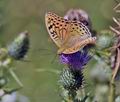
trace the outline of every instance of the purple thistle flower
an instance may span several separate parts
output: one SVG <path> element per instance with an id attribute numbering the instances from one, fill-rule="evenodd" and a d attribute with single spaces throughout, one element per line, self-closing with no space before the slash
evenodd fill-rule
<path id="1" fill-rule="evenodd" d="M 86 11 L 85 11 L 81 9 L 70 9 L 66 14 L 64 17 L 64 19 L 75 21 L 81 22 L 85 25 L 90 29 L 92 29 L 92 24 L 89 16 Z"/>
<path id="2" fill-rule="evenodd" d="M 84 50 L 83 51 L 79 51 L 75 53 L 71 54 L 63 54 L 63 52 L 60 56 L 60 59 L 61 63 L 66 64 L 70 67 L 69 68 L 73 69 L 74 70 L 79 70 L 83 69 L 83 68 L 88 62 L 91 58 L 91 57 L 88 53 L 88 51 Z"/>
<path id="3" fill-rule="evenodd" d="M 81 9 L 71 9 L 65 14 L 64 19 L 75 21 L 81 22 L 88 27 L 93 37 L 94 36 L 95 36 L 97 32 L 92 28 L 92 23 L 90 18 L 86 11 L 85 11 Z"/>

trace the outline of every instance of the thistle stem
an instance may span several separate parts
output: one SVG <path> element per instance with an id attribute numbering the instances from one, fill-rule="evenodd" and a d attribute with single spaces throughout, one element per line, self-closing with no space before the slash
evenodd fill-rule
<path id="1" fill-rule="evenodd" d="M 14 79 L 20 86 L 21 87 L 23 87 L 23 84 L 22 83 L 14 72 L 11 68 L 9 68 L 9 72 Z"/>
<path id="2" fill-rule="evenodd" d="M 69 90 L 68 96 L 69 94 L 68 102 L 74 102 L 76 95 L 76 91 L 74 90 Z"/>
<path id="3" fill-rule="evenodd" d="M 115 98 L 115 84 L 113 80 L 110 84 L 110 89 L 109 93 L 110 93 L 108 97 L 108 102 L 114 102 Z"/>
<path id="4" fill-rule="evenodd" d="M 60 71 L 55 69 L 37 69 L 36 72 L 48 72 L 56 74 L 60 74 Z"/>
<path id="5" fill-rule="evenodd" d="M 108 102 L 114 102 L 115 98 L 115 78 L 119 69 L 120 64 L 119 60 L 120 62 L 120 51 L 118 47 L 117 49 L 117 57 L 114 70 L 113 72 L 112 79 L 110 85 L 110 93 L 109 91 L 110 94 L 109 95 Z"/>

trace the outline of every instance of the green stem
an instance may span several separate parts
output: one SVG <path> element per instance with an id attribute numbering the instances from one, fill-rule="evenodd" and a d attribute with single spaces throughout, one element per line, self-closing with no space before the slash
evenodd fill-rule
<path id="1" fill-rule="evenodd" d="M 76 98 L 76 94 L 77 94 L 75 90 L 69 90 L 68 96 L 69 94 L 69 100 L 68 98 L 69 101 L 67 102 L 74 102 L 75 98 Z"/>
<path id="2" fill-rule="evenodd" d="M 1 76 L 5 75 L 3 73 L 3 67 L 0 67 L 0 76 Z"/>
<path id="3" fill-rule="evenodd" d="M 22 83 L 14 72 L 10 67 L 9 70 L 9 71 L 12 76 L 16 82 L 21 86 L 19 87 L 23 87 L 23 84 Z"/>
<path id="4" fill-rule="evenodd" d="M 115 98 L 115 82 L 113 80 L 110 84 L 110 89 L 109 93 L 110 93 L 108 97 L 108 102 L 114 102 Z"/>
<path id="5" fill-rule="evenodd" d="M 50 72 L 56 74 L 60 74 L 60 70 L 50 69 L 38 69 L 35 71 L 40 72 Z"/>

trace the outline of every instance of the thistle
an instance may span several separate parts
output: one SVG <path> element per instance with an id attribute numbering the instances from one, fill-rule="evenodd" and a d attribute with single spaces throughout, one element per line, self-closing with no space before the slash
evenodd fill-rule
<path id="1" fill-rule="evenodd" d="M 96 35 L 97 32 L 93 29 L 91 20 L 89 16 L 86 11 L 85 11 L 81 9 L 71 9 L 65 14 L 64 19 L 75 21 L 80 22 L 81 22 L 88 27 L 93 36 Z"/>
<path id="2" fill-rule="evenodd" d="M 92 28 L 92 24 L 90 18 L 86 12 L 84 10 L 80 9 L 72 9 L 68 11 L 64 17 L 64 19 L 75 21 L 81 22 L 85 25 L 90 29 Z"/>
<path id="3" fill-rule="evenodd" d="M 8 46 L 7 50 L 8 48 L 8 52 L 9 56 L 10 56 L 15 59 L 18 60 L 23 59 L 21 58 L 25 58 L 24 57 L 28 51 L 29 47 L 29 41 L 28 32 L 27 31 L 20 33 L 20 35 L 16 38 L 15 39 L 9 46 L 8 44 Z"/>
<path id="4" fill-rule="evenodd" d="M 60 56 L 60 60 L 63 64 L 67 64 L 68 65 L 70 69 L 75 70 L 82 70 L 87 63 L 88 63 L 91 58 L 91 57 L 86 50 L 82 50 L 84 51 L 79 51 L 75 53 L 71 54 L 61 54 Z"/>
<path id="5" fill-rule="evenodd" d="M 82 86 L 84 81 L 82 72 L 80 71 L 74 71 L 68 68 L 65 69 L 64 68 L 60 75 L 60 79 L 59 82 L 65 89 L 70 90 L 77 90 Z"/>
<path id="6" fill-rule="evenodd" d="M 88 45 L 84 47 L 84 48 L 77 52 L 71 54 L 67 54 L 61 53 L 59 56 L 60 62 L 63 64 L 67 65 L 67 68 L 63 69 L 63 70 L 60 75 L 59 83 L 64 89 L 68 91 L 68 95 L 67 99 L 65 98 L 66 102 L 83 102 L 87 100 L 88 96 L 87 95 L 87 98 L 85 94 L 80 96 L 79 98 L 78 96 L 78 92 L 80 89 L 80 93 L 84 94 L 84 90 L 83 93 L 82 90 L 85 84 L 83 83 L 85 82 L 84 77 L 83 71 L 85 67 L 85 66 L 90 60 L 92 56 L 90 55 L 89 50 L 91 47 L 91 45 Z M 81 22 L 85 25 L 92 31 L 92 25 L 89 17 L 85 11 L 81 10 L 75 10 L 71 9 L 73 10 L 68 11 L 66 15 L 65 14 L 64 19 L 76 21 Z M 62 96 L 64 97 L 66 96 Z"/>
<path id="7" fill-rule="evenodd" d="M 16 38 L 15 39 L 11 44 L 9 44 L 7 48 L 0 48 L 0 68 L 1 66 L 0 71 L 0 97 L 3 101 L 4 97 L 5 96 L 12 93 L 13 91 L 17 91 L 18 90 L 22 87 L 23 87 L 23 85 L 17 76 L 14 72 L 11 67 L 12 67 L 11 64 L 13 61 L 14 60 L 21 60 L 23 57 L 24 59 L 24 57 L 28 51 L 29 47 L 29 41 L 28 32 L 26 31 L 27 32 L 20 33 L 20 35 Z M 13 88 L 13 90 L 11 90 L 8 88 L 6 89 L 5 87 L 7 83 L 8 85 L 8 80 L 6 80 L 10 78 L 7 77 L 8 73 L 10 74 L 17 83 L 19 86 L 19 88 Z"/>

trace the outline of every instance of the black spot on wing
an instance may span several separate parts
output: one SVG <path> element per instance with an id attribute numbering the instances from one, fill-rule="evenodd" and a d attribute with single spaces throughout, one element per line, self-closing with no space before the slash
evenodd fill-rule
<path id="1" fill-rule="evenodd" d="M 53 25 L 50 25 L 48 28 L 49 30 L 52 29 Z"/>
<path id="2" fill-rule="evenodd" d="M 53 39 L 57 39 L 58 37 L 58 36 L 54 30 L 52 33 L 51 31 L 51 35 Z"/>

